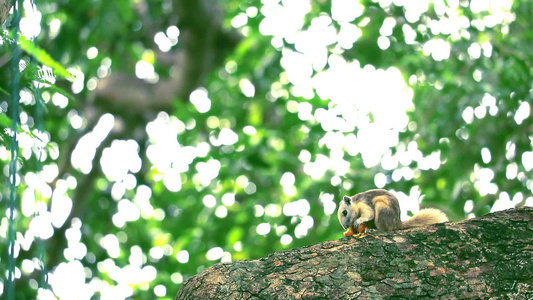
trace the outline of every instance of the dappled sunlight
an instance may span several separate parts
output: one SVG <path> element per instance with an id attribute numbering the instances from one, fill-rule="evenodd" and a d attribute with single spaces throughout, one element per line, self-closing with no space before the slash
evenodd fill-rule
<path id="1" fill-rule="evenodd" d="M 171 26 L 167 28 L 166 33 L 162 32 L 157 32 L 154 37 L 154 41 L 162 52 L 167 52 L 174 46 L 178 43 L 178 38 L 180 33 L 179 29 L 175 26 Z"/>
<path id="2" fill-rule="evenodd" d="M 334 195 L 328 193 L 324 193 L 320 195 L 320 201 L 322 202 L 324 209 L 324 213 L 327 215 L 331 215 L 335 213 L 336 207 L 336 200 L 334 196 Z"/>
<path id="3" fill-rule="evenodd" d="M 261 223 L 256 227 L 256 231 L 258 235 L 268 235 L 266 234 L 270 233 L 271 227 L 269 223 Z"/>
<path id="4" fill-rule="evenodd" d="M 106 250 L 108 254 L 111 258 L 115 258 L 119 257 L 120 253 L 120 248 L 118 238 L 113 234 L 109 234 L 104 237 L 100 239 L 99 244 Z"/>
<path id="5" fill-rule="evenodd" d="M 437 39 L 426 42 L 423 47 L 423 52 L 425 55 L 430 56 L 436 61 L 440 61 L 448 59 L 450 56 L 451 49 L 451 45 L 449 43 L 442 39 Z"/>
<path id="6" fill-rule="evenodd" d="M 25 16 L 21 18 L 19 26 L 22 33 L 26 38 L 31 39 L 36 37 L 40 34 L 41 30 L 41 25 L 42 13 L 35 9 L 37 8 L 33 5 L 33 1 L 28 0 L 24 0 L 23 5 L 25 13 Z"/>
<path id="7" fill-rule="evenodd" d="M 71 9 L 72 1 L 39 3 L 23 0 L 25 12 L 20 22 L 21 33 L 49 58 L 22 48 L 20 107 L 14 187 L 17 194 L 14 257 L 18 259 L 14 273 L 28 294 L 39 294 L 38 299 L 80 299 L 171 298 L 184 280 L 216 263 L 258 258 L 272 252 L 342 236 L 335 215 L 342 195 L 379 187 L 389 190 L 398 198 L 403 221 L 426 205 L 446 210 L 452 221 L 532 203 L 533 137 L 527 130 L 531 124 L 530 58 L 524 50 L 530 37 L 523 31 L 517 2 L 489 0 L 456 1 L 346 0 L 319 1 L 301 0 L 263 0 L 253 3 L 234 1 L 219 3 L 226 16 L 215 15 L 200 27 L 178 15 L 173 3 L 125 2 L 106 7 L 106 15 L 98 2 L 94 9 L 81 12 Z M 8 205 L 11 117 L 6 114 L 10 105 L 3 97 L 0 101 L 0 142 L 0 160 L 6 180 L 0 203 Z M 128 99 L 127 82 L 150 97 L 141 109 Z M 0 239 L 7 240 L 9 210 L 4 207 L 0 224 Z M 56 74 L 62 64 L 74 77 L 39 77 L 35 74 Z M 96 86 L 106 81 L 118 85 L 111 95 L 103 93 Z M 0 68 L 6 69 L 12 49 L 0 50 Z M 39 272 L 49 275 L 50 290 L 43 288 L 37 278 Z M 8 97 L 12 91 L 0 80 L 0 95 Z M 0 298 L 7 282 L 0 279 Z M 45 270 L 46 255 L 54 264 Z M 202 61 L 193 61 L 194 56 L 204 56 Z M 59 252 L 48 254 L 47 246 Z M 0 45 L 8 45 L 3 34 Z"/>
<path id="8" fill-rule="evenodd" d="M 282 213 L 282 209 L 279 204 L 272 203 L 265 205 L 265 215 L 271 217 L 275 218 L 279 217 Z"/>
<path id="9" fill-rule="evenodd" d="M 299 238 L 297 239 L 303 238 L 308 235 L 309 230 L 313 229 L 314 224 L 314 220 L 311 216 L 307 215 L 303 217 L 302 216 L 300 223 L 297 224 L 294 230 L 294 237 Z"/>
<path id="10" fill-rule="evenodd" d="M 281 1 L 273 0 L 267 0 L 263 1 L 263 5 L 260 10 L 265 17 L 259 26 L 260 33 L 264 35 L 270 35 L 276 37 L 272 42 L 274 47 L 281 46 L 281 39 L 285 39 L 290 41 L 294 41 L 294 39 L 299 30 L 303 27 L 305 15 L 311 10 L 310 0 L 288 0 Z"/>
<path id="11" fill-rule="evenodd" d="M 490 212 L 494 212 L 508 209 L 513 208 L 520 204 L 520 203 L 524 201 L 524 196 L 521 192 L 515 193 L 511 199 L 510 195 L 506 192 L 500 192 L 496 201 L 492 207 Z M 528 197 L 529 201 L 530 202 L 525 204 L 531 206 L 531 205 L 533 201 L 533 197 Z"/>
<path id="12" fill-rule="evenodd" d="M 343 132 L 353 132 L 358 127 L 357 136 L 346 137 L 345 149 L 351 154 L 361 153 L 366 166 L 370 167 L 378 164 L 382 155 L 391 147 L 398 143 L 398 133 L 406 127 L 408 119 L 405 112 L 412 107 L 412 93 L 406 86 L 399 71 L 393 68 L 385 71 L 369 67 L 361 68 L 357 62 L 348 63 L 341 59 L 332 57 L 332 64 L 327 71 L 317 74 L 314 78 L 317 94 L 324 99 L 330 99 L 333 104 L 328 110 L 317 109 L 315 113 L 316 120 L 321 123 L 325 131 L 337 130 Z M 343 146 L 343 138 L 337 138 L 337 145 Z M 389 86 L 385 89 L 381 86 Z M 387 110 L 381 109 L 387 106 Z M 374 138 L 380 135 L 380 139 Z"/>
<path id="13" fill-rule="evenodd" d="M 209 111 L 211 107 L 211 101 L 208 97 L 208 92 L 204 89 L 206 88 L 199 88 L 197 89 L 191 93 L 190 97 L 190 101 L 196 108 L 200 113 L 205 113 Z"/>
<path id="14" fill-rule="evenodd" d="M 238 136 L 234 131 L 229 128 L 224 128 L 220 130 L 220 131 L 217 138 L 214 138 L 210 139 L 211 144 L 216 147 L 223 145 L 224 145 L 228 146 L 233 145 L 238 142 L 239 137 Z"/>
<path id="15" fill-rule="evenodd" d="M 139 146 L 136 141 L 132 140 L 124 141 L 120 140 L 116 140 L 112 142 L 111 146 L 103 150 L 102 157 L 100 161 L 102 170 L 110 181 L 123 181 L 127 178 L 135 178 L 128 176 L 129 172 L 136 173 L 140 171 L 142 163 L 141 159 L 138 154 L 139 150 Z M 131 185 L 132 187 L 136 186 L 135 181 Z"/>
<path id="16" fill-rule="evenodd" d="M 210 160 L 206 162 L 200 162 L 196 164 L 196 170 L 199 172 L 193 177 L 193 181 L 197 184 L 200 184 L 206 187 L 218 176 L 221 166 L 220 162 L 217 160 Z"/>
<path id="17" fill-rule="evenodd" d="M 481 196 L 485 196 L 489 194 L 496 194 L 498 191 L 498 186 L 492 182 L 495 176 L 494 171 L 488 168 L 481 168 L 476 164 L 474 167 L 474 172 L 471 177 L 471 179 Z"/>
<path id="18" fill-rule="evenodd" d="M 68 247 L 64 251 L 65 258 L 69 261 L 82 260 L 87 254 L 88 250 L 85 244 L 81 242 L 82 235 L 81 230 L 81 225 L 82 225 L 80 220 L 76 218 L 73 221 L 72 227 L 66 230 L 65 236 L 68 241 Z"/>
<path id="19" fill-rule="evenodd" d="M 225 193 L 222 197 L 222 203 L 226 206 L 231 206 L 235 204 L 235 194 L 233 193 Z"/>
<path id="20" fill-rule="evenodd" d="M 176 254 L 176 258 L 178 262 L 183 263 L 187 263 L 189 260 L 189 252 L 186 250 L 181 250 Z"/>
<path id="21" fill-rule="evenodd" d="M 235 181 L 236 186 L 244 190 L 245 193 L 249 194 L 253 194 L 256 190 L 256 185 L 252 182 L 249 181 L 249 178 L 244 175 L 239 175 Z"/>
<path id="22" fill-rule="evenodd" d="M 243 12 L 234 17 L 231 21 L 231 25 L 235 28 L 239 28 L 244 26 L 246 25 L 248 21 L 248 14 Z M 256 12 L 257 14 L 257 9 Z"/>
<path id="23" fill-rule="evenodd" d="M 332 19 L 328 16 L 321 16 L 314 19 L 307 30 L 299 32 L 296 35 L 293 43 L 297 53 L 302 53 L 303 57 L 299 57 L 293 53 L 284 53 L 281 63 L 284 64 L 286 59 L 290 61 L 293 59 L 302 59 L 299 63 L 301 67 L 307 67 L 305 59 L 308 59 L 313 70 L 318 71 L 323 69 L 326 65 L 327 61 L 328 47 L 336 42 L 336 34 L 335 29 L 332 25 Z M 289 73 L 289 80 L 298 86 L 298 82 L 291 80 L 291 76 Z M 292 64 L 297 62 L 291 62 Z"/>
<path id="24" fill-rule="evenodd" d="M 91 132 L 80 138 L 72 154 L 71 161 L 73 167 L 78 169 L 85 174 L 88 174 L 92 169 L 92 162 L 96 154 L 96 150 L 108 135 L 113 128 L 115 120 L 113 115 L 108 113 L 103 115 Z"/>
<path id="25" fill-rule="evenodd" d="M 524 102 L 521 103 L 515 114 L 514 119 L 517 124 L 518 125 L 522 124 L 522 122 L 530 116 L 530 105 L 529 103 L 524 101 Z"/>
<path id="26" fill-rule="evenodd" d="M 224 206 L 220 205 L 215 210 L 215 216 L 222 219 L 223 218 L 227 217 L 228 213 L 228 209 Z"/>
<path id="27" fill-rule="evenodd" d="M 287 203 L 283 206 L 283 214 L 286 216 L 298 216 L 302 217 L 308 215 L 310 211 L 310 206 L 309 202 L 305 199 L 302 199 Z"/>
<path id="28" fill-rule="evenodd" d="M 280 242 L 281 244 L 286 246 L 291 244 L 293 240 L 292 236 L 288 234 L 283 234 L 280 239 Z"/>
<path id="29" fill-rule="evenodd" d="M 49 22 L 48 24 L 49 28 L 49 37 L 52 39 L 56 38 L 59 33 L 62 23 L 58 18 L 52 18 Z"/>
<path id="30" fill-rule="evenodd" d="M 91 59 L 89 60 L 96 58 L 98 55 L 98 48 L 97 48 L 93 46 L 88 49 L 86 54 L 88 59 Z"/>
<path id="31" fill-rule="evenodd" d="M 21 203 L 21 208 L 22 212 L 26 217 L 30 217 L 33 213 L 38 212 L 43 212 L 47 210 L 46 205 L 42 200 L 45 199 L 49 199 L 52 195 L 52 188 L 45 182 L 42 179 L 39 175 L 29 172 L 24 178 L 24 180 L 28 186 L 28 187 L 24 192 L 22 196 Z"/>
<path id="32" fill-rule="evenodd" d="M 79 66 L 72 66 L 67 69 L 74 77 L 74 79 L 72 82 L 71 89 L 74 94 L 78 94 L 82 92 L 84 88 L 85 82 L 85 74 L 81 71 L 81 67 Z M 43 98 L 46 102 L 46 96 L 45 98 L 46 93 L 43 93 Z"/>
<path id="33" fill-rule="evenodd" d="M 398 200 L 400 207 L 401 214 L 400 217 L 403 222 L 409 219 L 409 213 L 416 214 L 420 209 L 420 200 L 422 196 L 418 186 L 414 186 L 410 189 L 409 194 L 400 191 L 396 191 L 392 190 L 391 192 L 395 195 Z"/>
<path id="34" fill-rule="evenodd" d="M 132 222 L 136 221 L 140 218 L 141 214 L 139 206 L 130 201 L 126 199 L 123 199 L 118 202 L 117 207 L 118 210 L 116 214 L 114 214 L 112 219 L 114 225 L 118 228 L 124 227 L 126 222 Z"/>
<path id="35" fill-rule="evenodd" d="M 136 63 L 135 69 L 135 73 L 137 77 L 137 78 L 142 79 L 150 80 L 151 81 L 156 80 L 157 76 L 154 70 L 154 69 L 153 65 L 148 62 L 141 60 Z"/>
<path id="36" fill-rule="evenodd" d="M 248 79 L 244 78 L 239 81 L 239 86 L 242 92 L 245 96 L 250 98 L 254 97 L 255 93 L 255 88 L 253 84 Z"/>
<path id="37" fill-rule="evenodd" d="M 40 238 L 44 240 L 51 238 L 54 233 L 54 229 L 52 225 L 52 214 L 48 212 L 45 212 L 33 218 L 29 226 L 27 233 L 35 237 Z"/>
<path id="38" fill-rule="evenodd" d="M 280 180 L 280 184 L 283 186 L 283 190 L 286 196 L 291 197 L 295 195 L 296 193 L 296 189 L 294 185 L 295 183 L 295 178 L 294 174 L 290 172 L 285 172 L 282 176 Z"/>
<path id="39" fill-rule="evenodd" d="M 140 211 L 142 217 L 146 219 L 151 217 L 154 213 L 154 209 L 150 202 L 150 200 L 152 195 L 152 191 L 149 186 L 143 185 L 138 185 L 136 193 L 133 202 L 139 207 Z"/>
<path id="40" fill-rule="evenodd" d="M 73 299 L 79 297 L 79 295 L 83 295 L 83 299 L 90 299 L 95 292 L 93 288 L 85 282 L 85 274 L 84 267 L 80 261 L 75 260 L 67 263 L 61 263 L 50 275 L 49 282 L 55 295 L 63 299 Z"/>
<path id="41" fill-rule="evenodd" d="M 71 182 L 74 181 L 70 185 L 68 180 L 63 180 L 61 179 L 57 181 L 55 190 L 54 190 L 51 201 L 51 206 L 50 210 L 52 217 L 52 224 L 57 228 L 61 227 L 67 219 L 70 214 L 73 205 L 72 200 L 67 194 L 67 191 L 76 187 L 74 177 L 69 177 L 72 179 Z"/>
<path id="42" fill-rule="evenodd" d="M 158 172 L 155 176 L 156 181 L 162 180 L 169 190 L 178 192 L 181 188 L 181 178 L 179 174 L 189 170 L 189 166 L 198 155 L 196 148 L 189 146 L 182 147 L 177 140 L 178 134 L 184 132 L 186 128 L 185 124 L 173 116 L 169 117 L 167 113 L 160 113 L 157 119 L 147 124 L 146 130 L 152 143 L 148 147 L 146 151 L 147 156 Z"/>
<path id="43" fill-rule="evenodd" d="M 210 260 L 211 261 L 221 260 L 224 261 L 231 261 L 231 255 L 227 252 L 226 252 L 220 247 L 214 247 L 210 249 L 209 249 L 206 254 L 206 259 Z"/>
<path id="44" fill-rule="evenodd" d="M 362 15 L 364 11 L 364 6 L 360 4 L 358 0 L 332 0 L 331 13 L 333 19 L 340 22 L 344 21 L 345 22 L 352 22 L 358 17 Z"/>
<path id="45" fill-rule="evenodd" d="M 309 162 L 304 165 L 304 172 L 309 175 L 314 179 L 320 179 L 326 172 L 331 167 L 331 163 L 330 158 L 324 155 L 320 154 L 318 154 L 315 161 L 313 162 Z"/>
<path id="46" fill-rule="evenodd" d="M 533 151 L 528 151 L 523 153 L 521 158 L 522 162 L 522 164 L 526 172 L 528 172 L 532 170 L 533 168 Z"/>
<path id="47" fill-rule="evenodd" d="M 216 202 L 216 198 L 212 195 L 207 195 L 205 196 L 204 196 L 202 201 L 204 205 L 208 208 L 212 208 L 215 207 L 217 200 Z"/>

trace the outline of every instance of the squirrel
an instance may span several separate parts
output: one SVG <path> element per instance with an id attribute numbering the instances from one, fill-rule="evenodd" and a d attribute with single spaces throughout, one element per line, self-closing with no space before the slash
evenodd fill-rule
<path id="1" fill-rule="evenodd" d="M 364 233 L 366 228 L 377 229 L 380 231 L 390 231 L 416 227 L 449 221 L 447 217 L 441 210 L 429 208 L 421 210 L 407 221 L 401 223 L 400 216 L 400 208 L 397 198 L 391 193 L 382 189 L 374 189 L 359 193 L 351 197 L 345 195 L 340 203 L 338 211 L 338 218 L 341 225 L 346 231 L 344 236 L 350 236 L 356 233 Z"/>

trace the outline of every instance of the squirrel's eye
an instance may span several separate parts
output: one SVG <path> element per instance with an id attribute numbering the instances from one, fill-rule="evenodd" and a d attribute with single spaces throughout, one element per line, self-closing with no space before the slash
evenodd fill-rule
<path id="1" fill-rule="evenodd" d="M 342 213 L 343 216 L 347 216 L 347 210 L 343 210 Z"/>

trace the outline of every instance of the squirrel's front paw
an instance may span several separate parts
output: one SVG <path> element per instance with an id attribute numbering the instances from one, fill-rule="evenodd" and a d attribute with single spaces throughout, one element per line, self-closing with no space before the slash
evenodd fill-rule
<path id="1" fill-rule="evenodd" d="M 359 224 L 357 227 L 350 225 L 348 229 L 344 232 L 344 236 L 350 236 L 357 235 L 365 233 L 366 227 L 364 224 Z"/>
<path id="2" fill-rule="evenodd" d="M 351 224 L 345 232 L 344 233 L 345 238 L 347 236 L 353 236 L 355 233 L 354 227 Z"/>

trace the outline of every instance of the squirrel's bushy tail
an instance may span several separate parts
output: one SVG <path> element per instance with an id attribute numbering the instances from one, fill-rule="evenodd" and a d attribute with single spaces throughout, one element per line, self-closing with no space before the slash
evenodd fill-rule
<path id="1" fill-rule="evenodd" d="M 424 226 L 436 223 L 446 222 L 448 219 L 446 215 L 441 211 L 437 209 L 429 208 L 427 209 L 422 209 L 416 214 L 408 220 L 402 223 L 401 226 L 402 229 L 417 227 Z"/>

